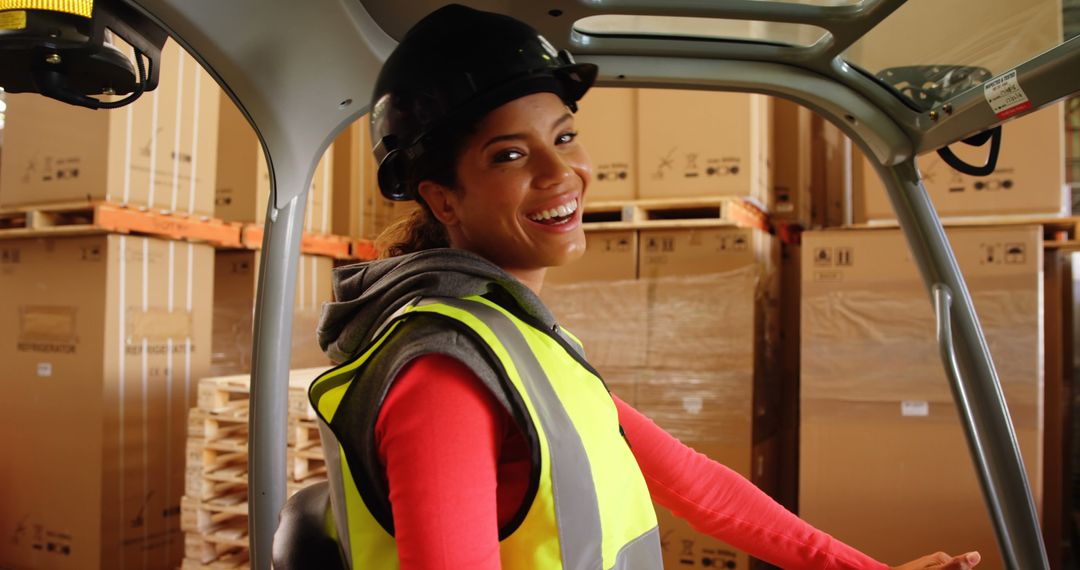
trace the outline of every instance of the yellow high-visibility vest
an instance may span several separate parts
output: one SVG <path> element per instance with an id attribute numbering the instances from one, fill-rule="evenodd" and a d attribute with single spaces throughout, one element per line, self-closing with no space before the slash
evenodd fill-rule
<path id="1" fill-rule="evenodd" d="M 513 410 L 520 413 L 533 446 L 532 494 L 509 528 L 500 529 L 500 558 L 504 569 L 583 570 L 657 570 L 662 568 L 657 520 L 646 484 L 620 428 L 616 408 L 601 379 L 581 355 L 579 342 L 563 330 L 542 330 L 485 298 L 477 296 L 464 298 L 426 298 L 412 302 L 374 334 L 374 340 L 356 358 L 321 375 L 313 383 L 308 394 L 320 420 L 328 467 L 335 529 L 348 567 L 358 570 L 387 570 L 399 568 L 397 549 L 387 509 L 372 506 L 388 504 L 365 481 L 364 455 L 342 445 L 350 409 L 342 403 L 350 389 L 367 381 L 386 382 L 364 377 L 369 365 L 404 322 L 420 315 L 439 318 L 486 349 Z M 382 403 L 381 399 L 366 403 L 376 411 Z M 373 433 L 362 435 L 373 441 Z"/>

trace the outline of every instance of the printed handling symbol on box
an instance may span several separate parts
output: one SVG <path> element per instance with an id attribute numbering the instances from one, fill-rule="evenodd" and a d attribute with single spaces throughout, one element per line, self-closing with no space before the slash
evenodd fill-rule
<path id="1" fill-rule="evenodd" d="M 836 256 L 836 266 L 853 266 L 853 249 L 849 247 L 838 247 L 835 252 Z"/>
<path id="2" fill-rule="evenodd" d="M 982 252 L 980 264 L 984 265 L 991 264 L 998 264 L 1002 262 L 1002 256 L 1000 252 L 1002 247 L 1001 244 L 988 244 L 984 243 L 979 245 Z"/>
<path id="3" fill-rule="evenodd" d="M 694 546 L 694 541 L 690 539 L 682 539 L 682 549 L 680 555 L 680 564 L 691 565 L 695 564 L 693 548 Z"/>
<path id="4" fill-rule="evenodd" d="M 828 247 L 821 247 L 814 250 L 814 264 L 817 266 L 832 266 L 832 248 Z"/>
<path id="5" fill-rule="evenodd" d="M 1005 245 L 1005 256 L 1004 261 L 1008 264 L 1024 264 L 1026 261 L 1026 249 L 1023 243 L 1010 243 Z"/>

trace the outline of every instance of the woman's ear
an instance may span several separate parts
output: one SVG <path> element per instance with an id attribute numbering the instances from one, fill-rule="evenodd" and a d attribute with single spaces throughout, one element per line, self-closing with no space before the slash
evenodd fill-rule
<path id="1" fill-rule="evenodd" d="M 437 220 L 447 227 L 455 226 L 458 222 L 458 217 L 456 211 L 456 202 L 454 193 L 447 187 L 429 180 L 424 180 L 418 184 L 418 192 Z"/>

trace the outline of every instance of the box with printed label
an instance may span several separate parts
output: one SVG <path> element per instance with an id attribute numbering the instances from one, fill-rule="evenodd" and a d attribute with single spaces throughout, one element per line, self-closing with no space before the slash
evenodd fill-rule
<path id="1" fill-rule="evenodd" d="M 236 250 L 217 250 L 215 254 L 214 293 L 211 375 L 216 376 L 251 372 L 253 316 L 260 254 L 256 251 Z M 329 360 L 318 345 L 316 329 L 321 313 L 322 304 L 332 300 L 331 280 L 332 258 L 302 255 L 298 265 L 296 291 L 293 312 L 291 368 L 305 368 L 330 365 Z"/>
<path id="2" fill-rule="evenodd" d="M 678 198 L 692 196 L 750 196 L 766 206 L 770 187 L 769 144 L 771 99 L 766 96 L 735 93 L 641 89 L 638 93 L 638 141 L 637 160 L 639 176 L 638 194 L 640 198 Z"/>
<path id="3" fill-rule="evenodd" d="M 0 208 L 66 202 L 105 201 L 196 215 L 214 215 L 214 186 L 218 152 L 217 129 L 220 89 L 199 64 L 171 40 L 164 45 L 159 86 L 130 105 L 114 110 L 91 110 L 66 104 L 35 94 L 8 94 L 2 163 L 0 170 Z"/>
<path id="4" fill-rule="evenodd" d="M 772 164 L 772 191 L 769 196 L 768 209 L 774 219 L 808 224 L 811 216 L 810 205 L 812 112 L 796 103 L 782 99 L 774 99 L 772 114 L 771 160 Z"/>
<path id="5" fill-rule="evenodd" d="M 636 165 L 637 121 L 637 90 L 625 88 L 606 88 L 598 87 L 590 90 L 580 102 L 574 121 L 579 143 L 584 145 L 593 164 L 593 177 L 586 196 L 588 201 L 629 200 L 636 198 L 638 175 Z"/>
<path id="6" fill-rule="evenodd" d="M 757 264 L 767 271 L 774 267 L 778 258 L 775 241 L 770 235 L 755 229 L 727 227 L 712 228 L 691 228 L 642 230 L 639 234 L 638 273 L 643 278 L 695 275 L 723 272 Z"/>
<path id="7" fill-rule="evenodd" d="M 263 225 L 271 192 L 270 174 L 263 149 L 253 129 L 236 106 L 225 94 L 221 94 L 218 128 L 219 150 L 215 191 L 215 216 L 224 220 Z M 304 230 L 311 233 L 326 234 L 331 232 L 333 165 L 333 150 L 332 146 L 323 155 L 313 174 L 305 207 Z"/>
<path id="8" fill-rule="evenodd" d="M 688 522 L 676 516 L 662 505 L 655 505 L 661 536 L 661 545 L 664 568 L 714 570 L 747 570 L 758 567 L 747 554 L 714 537 L 703 534 L 693 529 Z M 776 445 L 775 439 L 770 439 L 750 448 L 743 446 L 733 449 L 715 443 L 705 442 L 683 441 L 695 450 L 727 466 L 762 487 L 776 475 L 775 453 Z"/>
<path id="9" fill-rule="evenodd" d="M 963 175 L 948 165 L 934 152 L 918 157 L 917 162 L 925 187 L 939 215 L 946 218 L 1040 216 L 1066 216 L 1070 210 L 1068 187 L 1065 183 L 1063 139 L 1064 135 L 1062 105 L 1055 105 L 1003 125 L 1000 154 L 995 172 L 985 178 Z M 856 223 L 895 219 L 895 215 L 879 176 L 866 157 L 857 152 L 853 161 L 854 211 Z M 988 146 L 974 148 L 957 142 L 950 147 L 964 162 L 980 165 L 985 163 Z"/>
<path id="10" fill-rule="evenodd" d="M 635 279 L 637 275 L 638 249 L 638 234 L 636 230 L 586 231 L 586 250 L 582 257 L 566 265 L 549 268 L 544 282 L 554 284 Z"/>
<path id="11" fill-rule="evenodd" d="M 10 326 L 0 327 L 0 352 L 6 371 L 0 378 L 0 435 L 6 443 L 4 482 L 0 487 L 0 567 L 84 570 L 127 568 L 173 569 L 179 565 L 185 548 L 180 526 L 180 498 L 183 493 L 187 410 L 196 403 L 197 383 L 209 370 L 213 270 L 213 248 L 205 245 L 118 235 L 4 241 L 0 246 L 0 317 Z"/>
<path id="12" fill-rule="evenodd" d="M 867 72 L 881 76 L 886 69 L 899 68 L 902 73 L 915 62 L 952 63 L 985 69 L 997 76 L 976 87 L 984 96 L 985 104 L 1005 118 L 1025 108 L 1022 104 L 998 107 L 993 86 L 1005 79 L 1016 66 L 1062 42 L 1062 0 L 955 0 L 948 5 L 951 12 L 964 15 L 965 27 L 958 30 L 950 18 L 941 18 L 940 7 L 932 3 L 908 2 L 900 7 L 848 50 L 846 58 Z M 987 177 L 971 177 L 956 172 L 931 151 L 916 160 L 932 201 L 942 217 L 1023 216 L 1039 217 L 1064 215 L 1063 125 L 1060 105 L 1056 105 L 1004 124 L 997 171 Z M 861 153 L 856 151 L 853 162 L 853 212 L 855 223 L 897 219 L 875 170 Z M 976 148 L 957 142 L 950 147 L 966 163 L 984 165 L 990 145 Z M 919 30 L 919 41 L 912 43 L 910 30 Z M 1025 84 L 1015 83 L 1016 91 L 1023 92 Z M 932 101 L 917 101 L 928 110 Z M 946 75 L 941 82 L 953 81 Z"/>
<path id="13" fill-rule="evenodd" d="M 989 568 L 1002 566 L 994 535 L 935 338 L 935 321 L 931 301 L 901 232 L 896 229 L 806 232 L 802 248 L 800 514 L 812 524 L 882 561 L 897 564 L 935 551 L 960 552 L 979 550 Z M 1001 383 L 1036 504 L 1042 495 L 1043 398 L 1042 233 L 1039 226 L 956 228 L 946 232 L 972 296 Z"/>

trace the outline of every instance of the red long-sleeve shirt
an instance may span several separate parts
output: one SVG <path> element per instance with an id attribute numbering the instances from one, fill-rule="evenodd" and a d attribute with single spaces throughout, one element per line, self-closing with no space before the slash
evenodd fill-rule
<path id="1" fill-rule="evenodd" d="M 378 451 L 386 470 L 402 570 L 454 569 L 495 570 L 500 568 L 498 528 L 513 515 L 525 495 L 530 469 L 527 442 L 505 409 L 473 373 L 459 361 L 442 355 L 421 356 L 404 368 L 388 394 L 375 426 Z M 888 567 L 803 522 L 735 472 L 682 444 L 617 397 L 613 397 L 621 422 L 654 500 L 690 522 L 694 528 L 785 569 L 883 570 Z"/>

